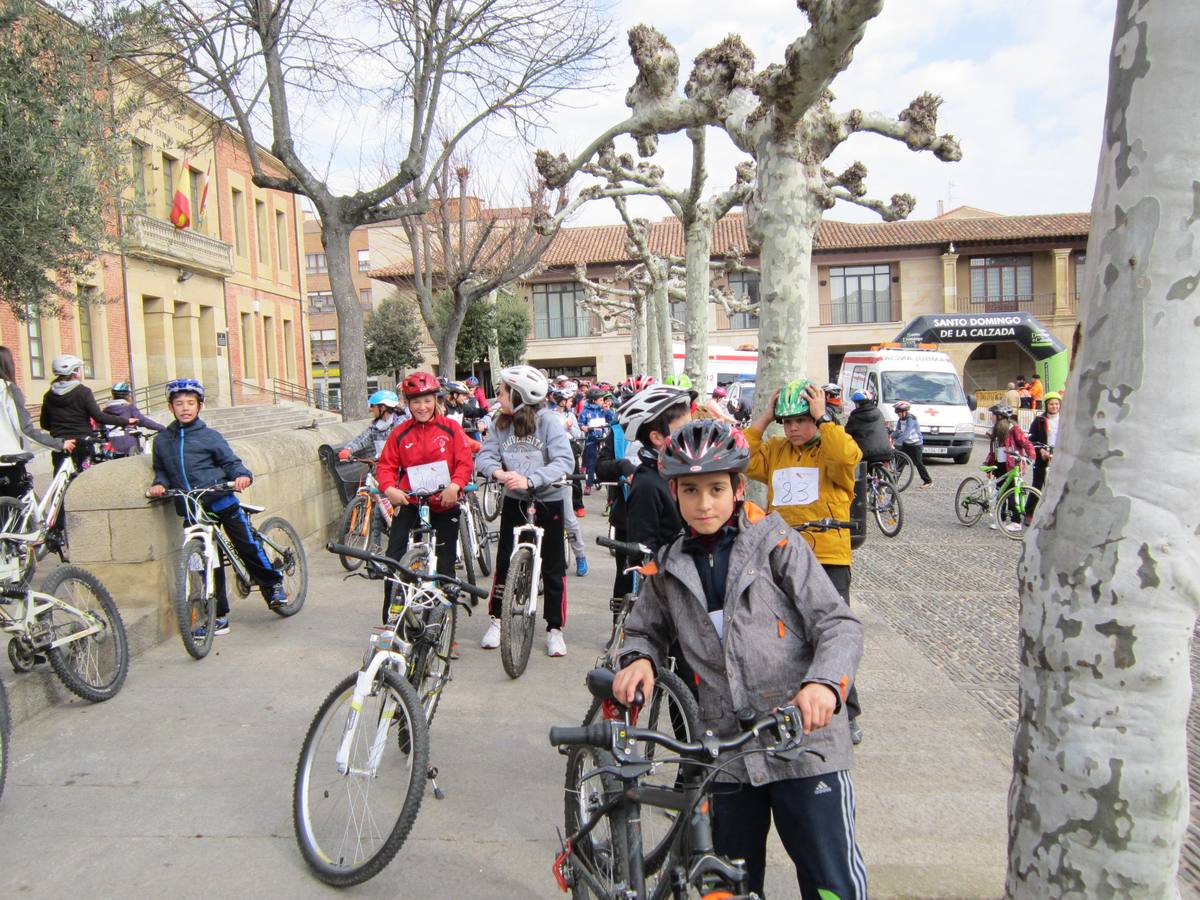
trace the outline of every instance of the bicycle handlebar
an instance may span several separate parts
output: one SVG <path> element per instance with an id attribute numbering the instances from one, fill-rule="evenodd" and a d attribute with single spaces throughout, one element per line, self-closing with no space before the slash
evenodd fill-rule
<path id="1" fill-rule="evenodd" d="M 462 582 L 457 579 L 436 573 L 419 572 L 402 565 L 397 561 L 389 557 L 329 541 L 325 546 L 328 551 L 335 554 L 354 558 L 384 566 L 418 580 L 448 583 L 463 593 L 482 599 L 487 599 L 490 595 L 490 591 Z"/>
<path id="2" fill-rule="evenodd" d="M 654 553 L 651 549 L 640 543 L 619 541 L 602 536 L 597 536 L 596 541 L 597 545 L 613 550 L 626 557 L 647 559 L 653 557 Z"/>
<path id="3" fill-rule="evenodd" d="M 849 521 L 828 518 L 821 519 L 794 525 L 793 528 L 798 531 L 821 531 L 851 529 L 855 524 Z"/>
<path id="4" fill-rule="evenodd" d="M 201 488 L 195 488 L 189 491 L 168 488 L 158 497 L 150 497 L 149 493 L 145 495 L 151 499 L 162 499 L 180 497 L 197 497 L 205 493 L 217 491 L 236 491 L 235 481 L 227 481 Z"/>

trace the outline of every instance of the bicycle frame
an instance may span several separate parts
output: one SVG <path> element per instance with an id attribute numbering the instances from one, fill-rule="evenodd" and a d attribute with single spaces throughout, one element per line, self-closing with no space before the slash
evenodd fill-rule
<path id="1" fill-rule="evenodd" d="M 527 522 L 513 527 L 513 554 L 522 546 L 531 548 L 533 560 L 531 571 L 534 577 L 530 578 L 529 594 L 525 608 L 525 615 L 530 618 L 536 617 L 537 608 L 537 576 L 541 571 L 541 559 L 544 530 L 536 524 L 536 499 L 532 496 L 521 505 Z"/>
<path id="2" fill-rule="evenodd" d="M 19 616 L 12 616 L 0 603 L 0 632 L 28 635 L 35 649 L 42 651 L 59 647 L 87 637 L 103 630 L 103 626 L 95 620 L 94 616 L 50 595 L 30 589 L 16 589 L 10 588 L 0 592 L 0 597 L 6 600 L 21 600 L 24 612 Z M 86 623 L 88 627 L 58 639 L 45 642 L 35 638 L 35 620 L 51 609 L 58 609 Z"/>

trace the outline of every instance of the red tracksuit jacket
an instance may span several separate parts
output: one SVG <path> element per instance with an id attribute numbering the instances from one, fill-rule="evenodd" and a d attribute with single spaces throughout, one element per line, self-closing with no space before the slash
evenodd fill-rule
<path id="1" fill-rule="evenodd" d="M 407 493 L 411 490 L 406 469 L 444 459 L 453 483 L 462 488 L 472 479 L 473 456 L 468 444 L 468 439 L 460 424 L 443 416 L 436 415 L 428 422 L 422 424 L 411 418 L 395 427 L 388 438 L 377 463 L 376 476 L 380 489 L 385 491 L 390 487 L 397 487 Z M 432 511 L 445 511 L 438 495 L 429 501 Z"/>

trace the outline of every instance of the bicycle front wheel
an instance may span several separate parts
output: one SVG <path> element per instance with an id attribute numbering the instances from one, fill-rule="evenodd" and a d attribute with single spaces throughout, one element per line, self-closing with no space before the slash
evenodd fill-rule
<path id="1" fill-rule="evenodd" d="M 423 798 L 429 755 L 429 732 L 417 697 L 410 685 L 394 673 L 383 668 L 357 716 L 345 774 L 339 773 L 336 757 L 349 724 L 357 672 L 342 680 L 322 703 L 306 735 L 296 770 L 293 813 L 296 838 L 305 861 L 321 881 L 338 887 L 358 884 L 375 876 L 391 861 L 406 839 L 416 819 Z"/>
<path id="2" fill-rule="evenodd" d="M 259 533 L 264 539 L 264 549 L 272 566 L 283 575 L 283 581 L 289 602 L 272 610 L 282 617 L 289 617 L 299 612 L 305 601 L 308 582 L 308 576 L 306 555 L 299 536 L 291 524 L 281 517 L 268 518 L 259 529 Z"/>
<path id="3" fill-rule="evenodd" d="M 214 592 L 207 589 L 207 565 L 202 542 L 198 539 L 190 539 L 184 546 L 178 568 L 174 604 L 180 635 L 187 653 L 197 660 L 207 656 L 213 642 L 216 601 Z"/>
<path id="4" fill-rule="evenodd" d="M 9 704 L 6 690 L 2 681 L 0 681 L 0 798 L 2 796 L 6 780 L 9 756 L 9 742 L 11 718 Z"/>
<path id="5" fill-rule="evenodd" d="M 957 489 L 955 499 L 955 514 L 962 525 L 970 527 L 977 524 L 989 507 L 986 487 L 981 479 L 975 476 L 967 476 L 960 484 Z"/>
<path id="6" fill-rule="evenodd" d="M 605 900 L 616 895 L 620 885 L 628 886 L 628 857 L 625 810 L 618 806 L 610 811 L 586 836 L 574 844 L 574 849 L 582 859 L 590 874 L 605 891 L 597 895 L 577 873 L 570 882 L 573 900 Z M 585 779 L 588 774 L 613 763 L 612 754 L 594 747 L 580 745 L 571 747 L 568 755 L 565 786 L 565 811 L 566 835 L 571 836 L 607 802 L 622 791 L 620 782 L 613 775 L 599 774 Z M 585 719 L 585 724 L 591 723 L 599 716 L 599 703 L 597 699 Z"/>
<path id="7" fill-rule="evenodd" d="M 470 521 L 470 516 L 465 510 L 461 510 L 459 516 L 459 539 L 460 561 L 463 567 L 466 581 L 472 585 L 476 585 L 476 571 L 475 567 L 476 557 L 473 542 L 474 536 Z"/>
<path id="8" fill-rule="evenodd" d="M 889 479 L 880 479 L 873 488 L 874 500 L 872 511 L 880 531 L 887 537 L 894 537 L 898 535 L 903 523 L 903 512 L 900 495 Z"/>
<path id="9" fill-rule="evenodd" d="M 478 570 L 483 576 L 489 576 L 493 573 L 490 535 L 480 503 L 476 495 L 472 494 L 468 500 L 472 508 L 471 513 L 472 524 L 475 534 L 475 559 Z"/>
<path id="10" fill-rule="evenodd" d="M 502 485 L 495 483 L 489 483 L 480 487 L 482 512 L 487 521 L 494 521 L 500 513 Z"/>
<path id="11" fill-rule="evenodd" d="M 35 569 L 37 558 L 34 545 L 21 541 L 1 541 L 0 546 L 0 559 L 16 569 L 16 575 L 9 583 L 22 587 L 28 585 Z M 9 497 L 0 497 L 0 532 L 12 534 L 25 533 L 29 530 L 29 517 L 24 506 L 19 500 Z"/>
<path id="12" fill-rule="evenodd" d="M 531 592 L 534 588 L 533 554 L 529 547 L 519 545 L 512 555 L 501 606 L 501 631 L 500 646 L 503 669 L 512 679 L 522 675 L 528 663 L 535 627 L 535 617 L 526 613 Z"/>
<path id="13" fill-rule="evenodd" d="M 914 467 L 909 457 L 901 451 L 894 450 L 889 474 L 897 490 L 901 492 L 907 489 L 912 482 Z M 917 452 L 921 452 L 918 448 Z"/>
<path id="14" fill-rule="evenodd" d="M 1029 527 L 1031 513 L 1035 506 L 1034 498 L 1040 501 L 1041 491 L 1028 485 L 1022 485 L 1019 496 L 1012 485 L 1000 494 L 996 502 L 995 517 L 1000 532 L 1012 540 L 1022 540 Z"/>
<path id="15" fill-rule="evenodd" d="M 66 566 L 51 572 L 42 591 L 84 612 L 90 621 L 55 607 L 48 611 L 53 637 L 57 640 L 95 625 L 100 629 L 89 635 L 47 650 L 47 655 L 55 672 L 67 688 L 81 698 L 94 702 L 100 702 L 115 696 L 123 684 L 128 670 L 129 654 L 126 632 L 118 608 L 106 589 L 96 576 L 78 567 Z"/>
<path id="16" fill-rule="evenodd" d="M 452 605 L 429 611 L 426 621 L 426 631 L 436 633 L 436 637 L 433 642 L 424 644 L 414 658 L 412 679 L 427 722 L 431 724 L 440 700 L 441 694 L 449 679 L 456 627 L 457 607 Z"/>
<path id="17" fill-rule="evenodd" d="M 338 528 L 341 544 L 363 550 L 369 550 L 372 536 L 372 518 L 373 506 L 369 497 L 363 494 L 358 494 L 343 511 Z M 347 571 L 355 571 L 362 566 L 362 560 L 339 554 L 340 565 Z"/>

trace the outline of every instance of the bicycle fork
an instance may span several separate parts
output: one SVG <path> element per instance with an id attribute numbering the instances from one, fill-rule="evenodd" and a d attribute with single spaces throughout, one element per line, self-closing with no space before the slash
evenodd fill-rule
<path id="1" fill-rule="evenodd" d="M 392 638 L 394 649 L 377 652 L 357 675 L 355 687 L 351 697 L 350 708 L 341 742 L 335 758 L 339 774 L 365 775 L 373 778 L 378 768 L 387 737 L 387 733 L 391 722 L 394 718 L 397 700 L 389 694 L 384 703 L 365 769 L 353 769 L 350 764 L 350 754 L 364 701 L 371 691 L 383 663 L 394 658 L 400 661 L 404 660 L 405 654 L 399 650 L 399 646 L 409 647 L 394 634 Z"/>

